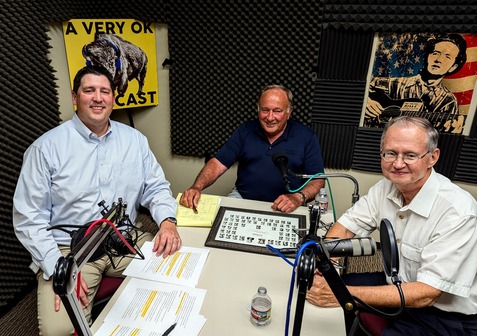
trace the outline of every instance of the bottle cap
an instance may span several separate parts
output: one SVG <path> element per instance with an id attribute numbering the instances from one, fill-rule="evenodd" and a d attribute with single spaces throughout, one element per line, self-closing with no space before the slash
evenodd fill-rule
<path id="1" fill-rule="evenodd" d="M 326 192 L 326 188 L 321 188 L 320 191 L 321 194 L 325 194 Z"/>
<path id="2" fill-rule="evenodd" d="M 258 289 L 258 293 L 262 294 L 266 294 L 267 293 L 267 289 L 264 287 L 259 287 Z"/>

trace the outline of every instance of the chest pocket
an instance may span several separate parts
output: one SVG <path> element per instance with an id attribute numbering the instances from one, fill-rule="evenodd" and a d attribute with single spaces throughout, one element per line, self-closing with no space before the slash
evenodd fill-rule
<path id="1" fill-rule="evenodd" d="M 405 281 L 416 281 L 417 276 L 417 272 L 420 266 L 421 262 L 421 256 L 422 248 L 418 248 L 405 243 L 402 243 L 400 247 L 402 259 L 400 261 L 400 272 L 399 272 Z"/>
<path id="2" fill-rule="evenodd" d="M 116 188 L 116 192 L 123 197 L 129 193 L 135 194 L 137 198 L 137 192 L 142 189 L 143 179 L 143 173 L 141 164 L 141 160 L 137 162 L 131 162 L 117 163 L 114 165 L 114 169 L 113 178 L 115 182 Z"/>

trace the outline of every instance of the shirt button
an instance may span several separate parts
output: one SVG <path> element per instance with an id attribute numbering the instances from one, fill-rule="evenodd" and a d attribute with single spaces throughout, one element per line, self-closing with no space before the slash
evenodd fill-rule
<path id="1" fill-rule="evenodd" d="M 399 215 L 399 219 L 403 219 L 405 217 L 403 215 Z"/>
<path id="2" fill-rule="evenodd" d="M 401 243 L 401 239 L 396 239 L 396 243 L 399 244 Z"/>

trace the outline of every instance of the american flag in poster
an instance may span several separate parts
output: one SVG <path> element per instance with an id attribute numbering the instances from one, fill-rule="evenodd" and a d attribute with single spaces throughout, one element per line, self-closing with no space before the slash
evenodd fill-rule
<path id="1" fill-rule="evenodd" d="M 472 102 L 477 75 L 477 34 L 460 34 L 407 33 L 403 34 L 378 34 L 368 91 L 368 98 L 365 104 L 363 114 L 363 127 L 382 127 L 391 118 L 402 114 L 420 116 L 428 118 L 440 132 L 456 134 L 467 134 L 475 112 L 475 106 Z M 447 63 L 450 68 L 445 68 Z"/>

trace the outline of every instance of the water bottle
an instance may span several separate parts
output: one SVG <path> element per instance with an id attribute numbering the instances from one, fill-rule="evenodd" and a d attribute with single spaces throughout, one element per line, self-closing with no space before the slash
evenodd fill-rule
<path id="1" fill-rule="evenodd" d="M 271 323 L 271 300 L 267 293 L 267 289 L 264 287 L 259 287 L 257 293 L 253 297 L 251 303 L 251 314 L 250 319 L 253 325 L 258 326 L 265 326 Z"/>
<path id="2" fill-rule="evenodd" d="M 316 197 L 315 200 L 315 204 L 317 204 L 319 206 L 321 214 L 323 214 L 327 213 L 328 207 L 328 197 L 326 192 L 326 188 L 321 188 L 319 193 Z"/>

